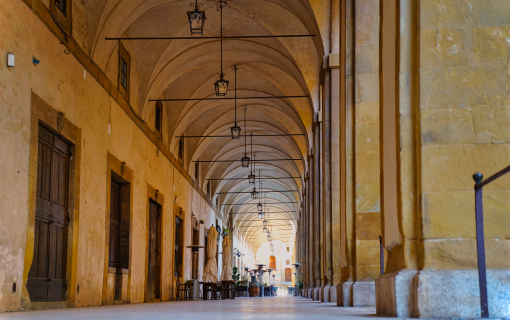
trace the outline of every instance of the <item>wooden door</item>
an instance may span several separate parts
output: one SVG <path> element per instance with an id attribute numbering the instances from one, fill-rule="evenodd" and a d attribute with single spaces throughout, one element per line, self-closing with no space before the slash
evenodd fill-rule
<path id="1" fill-rule="evenodd" d="M 177 278 L 181 278 L 183 275 L 183 250 L 184 252 L 183 243 L 183 220 L 176 216 L 175 219 L 175 236 L 174 259 L 174 276 Z"/>
<path id="2" fill-rule="evenodd" d="M 292 282 L 292 273 L 291 268 L 286 268 L 285 271 L 285 282 Z"/>
<path id="3" fill-rule="evenodd" d="M 120 237 L 121 203 L 121 184 L 113 179 L 111 181 L 110 208 L 110 234 L 109 257 L 109 267 L 117 268 L 119 264 L 119 257 Z"/>
<path id="4" fill-rule="evenodd" d="M 149 206 L 149 244 L 148 265 L 147 288 L 147 299 L 149 300 L 160 299 L 161 260 L 161 207 L 155 202 L 151 200 Z"/>
<path id="5" fill-rule="evenodd" d="M 270 256 L 269 261 L 269 268 L 276 269 L 276 261 L 275 256 Z"/>
<path id="6" fill-rule="evenodd" d="M 68 210 L 68 183 L 69 161 L 69 146 L 61 139 L 40 124 L 39 131 L 37 177 L 35 226 L 34 255 L 32 265 L 28 275 L 27 288 L 31 301 L 61 301 L 66 299 L 67 282 L 66 284 L 67 236 L 69 219 Z"/>

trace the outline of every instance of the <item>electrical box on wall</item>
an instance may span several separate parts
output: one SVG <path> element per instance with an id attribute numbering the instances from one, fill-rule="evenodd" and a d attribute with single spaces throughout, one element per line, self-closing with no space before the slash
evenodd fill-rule
<path id="1" fill-rule="evenodd" d="M 10 67 L 14 67 L 15 65 L 15 56 L 14 54 L 9 52 L 8 54 L 7 52 L 7 66 Z"/>

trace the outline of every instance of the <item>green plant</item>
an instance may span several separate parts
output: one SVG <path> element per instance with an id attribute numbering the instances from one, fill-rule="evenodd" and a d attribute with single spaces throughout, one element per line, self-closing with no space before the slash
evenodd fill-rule
<path id="1" fill-rule="evenodd" d="M 186 280 L 184 284 L 189 287 L 191 284 L 191 280 Z"/>
<path id="2" fill-rule="evenodd" d="M 298 284 L 298 289 L 301 290 L 303 289 L 304 285 L 303 286 L 303 281 L 300 280 Z"/>
<path id="3" fill-rule="evenodd" d="M 222 230 L 223 234 L 224 234 L 228 235 L 229 231 L 228 228 L 223 228 L 223 232 Z"/>
<path id="4" fill-rule="evenodd" d="M 240 280 L 236 282 L 236 286 L 247 286 L 249 283 L 249 281 L 245 279 L 246 280 Z"/>
<path id="5" fill-rule="evenodd" d="M 233 268 L 232 279 L 235 281 L 239 281 L 240 277 L 240 274 L 238 274 L 238 268 L 234 266 Z"/>

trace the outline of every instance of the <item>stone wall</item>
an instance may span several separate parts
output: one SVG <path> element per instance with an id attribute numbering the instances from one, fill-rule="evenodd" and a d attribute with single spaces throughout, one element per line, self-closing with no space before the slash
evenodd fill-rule
<path id="1" fill-rule="evenodd" d="M 0 28 L 8 35 L 0 44 L 0 52 L 13 52 L 16 56 L 15 68 L 1 67 L 0 78 L 1 87 L 0 104 L 3 112 L 0 118 L 0 136 L 2 155 L 0 192 L 3 198 L 0 207 L 0 311 L 15 311 L 34 307 L 24 286 L 32 260 L 28 253 L 33 252 L 33 234 L 27 234 L 27 229 L 33 222 L 26 220 L 34 213 L 27 200 L 34 190 L 36 176 L 31 173 L 31 133 L 34 129 L 31 110 L 34 99 L 39 99 L 52 110 L 65 113 L 65 121 L 81 130 L 79 174 L 81 183 L 71 193 L 79 199 L 78 208 L 72 215 L 76 237 L 69 245 L 75 250 L 69 280 L 68 299 L 76 306 L 101 305 L 102 299 L 105 242 L 107 191 L 107 159 L 109 153 L 127 165 L 133 171 L 132 194 L 132 217 L 129 303 L 144 303 L 146 275 L 148 185 L 165 198 L 162 215 L 163 233 L 162 300 L 173 299 L 173 251 L 175 210 L 182 210 L 185 223 L 184 246 L 191 244 L 191 214 L 206 222 L 200 228 L 200 243 L 203 244 L 204 227 L 223 220 L 194 184 L 163 144 L 158 144 L 149 130 L 133 119 L 132 114 L 106 91 L 103 83 L 99 83 L 74 56 L 65 54 L 60 41 L 23 1 L 2 1 L 0 3 Z M 187 248 L 184 252 L 184 281 L 191 276 L 191 253 Z M 32 63 L 32 56 L 41 61 L 37 66 Z M 16 292 L 12 291 L 13 283 L 17 284 Z M 200 263 L 200 276 L 203 268 Z M 107 131 L 110 124 L 111 134 Z"/>

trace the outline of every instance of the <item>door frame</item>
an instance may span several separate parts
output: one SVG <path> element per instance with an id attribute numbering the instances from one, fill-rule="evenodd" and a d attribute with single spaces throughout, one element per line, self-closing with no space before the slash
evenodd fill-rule
<path id="1" fill-rule="evenodd" d="M 134 174 L 133 170 L 128 167 L 125 162 L 122 162 L 109 152 L 107 154 L 106 195 L 105 226 L 105 245 L 103 279 L 102 300 L 102 304 L 107 304 L 108 286 L 109 262 L 110 220 L 110 212 L 111 188 L 112 172 L 123 179 L 122 183 L 129 184 L 130 191 L 129 208 L 130 213 L 129 248 L 129 267 L 126 302 L 131 302 L 130 296 L 132 259 L 133 212 L 133 178 Z"/>
<path id="2" fill-rule="evenodd" d="M 81 130 L 67 119 L 63 113 L 55 109 L 32 91 L 31 100 L 31 107 L 29 157 L 29 180 L 27 229 L 24 256 L 23 283 L 21 294 L 21 308 L 27 310 L 46 309 L 48 305 L 66 307 L 73 306 L 77 289 L 76 279 L 78 242 L 79 219 L 81 156 Z M 69 220 L 67 242 L 66 280 L 67 280 L 66 301 L 52 302 L 31 302 L 26 285 L 33 258 L 35 242 L 35 228 L 36 200 L 38 151 L 39 124 L 43 124 L 47 128 L 69 144 L 70 148 L 68 194 L 68 208 Z"/>
<path id="3" fill-rule="evenodd" d="M 177 288 L 176 284 L 179 279 L 175 275 L 175 239 L 176 225 L 175 221 L 176 217 L 181 219 L 183 224 L 182 228 L 183 246 L 185 242 L 186 236 L 186 232 L 185 232 L 187 225 L 185 217 L 185 212 L 182 207 L 181 207 L 175 203 L 173 205 L 173 212 L 172 223 L 173 229 L 171 244 L 172 242 L 172 250 L 171 273 L 171 277 L 172 281 L 171 286 L 171 297 L 174 301 L 177 296 L 176 288 Z M 185 252 L 184 247 L 182 251 L 183 270 L 182 279 L 184 279 L 184 261 Z"/>
<path id="4" fill-rule="evenodd" d="M 161 229 L 160 247 L 161 251 L 161 259 L 159 265 L 160 273 L 160 277 L 158 285 L 160 289 L 160 296 L 158 300 L 163 301 L 164 294 L 163 289 L 163 285 L 164 271 L 163 269 L 165 256 L 164 235 L 164 223 L 165 219 L 164 210 L 164 195 L 160 193 L 158 189 L 154 189 L 151 185 L 147 184 L 146 215 L 146 245 L 145 264 L 144 266 L 145 270 L 144 293 L 144 301 L 148 301 L 148 296 L 147 285 L 148 281 L 149 245 L 149 240 L 150 208 L 150 202 L 151 200 L 158 204 L 161 208 L 161 216 L 159 228 Z"/>

